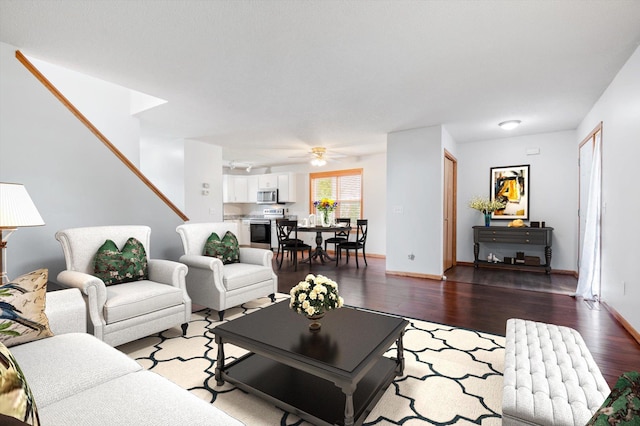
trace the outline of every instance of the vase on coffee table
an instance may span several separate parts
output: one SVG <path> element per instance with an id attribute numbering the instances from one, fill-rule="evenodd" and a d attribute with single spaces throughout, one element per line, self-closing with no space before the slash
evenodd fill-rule
<path id="1" fill-rule="evenodd" d="M 309 325 L 309 330 L 312 332 L 316 332 L 320 331 L 321 327 L 321 323 L 318 321 L 321 319 L 325 316 L 325 312 L 321 312 L 313 315 L 306 315 L 307 319 L 308 319 L 312 322 Z"/>

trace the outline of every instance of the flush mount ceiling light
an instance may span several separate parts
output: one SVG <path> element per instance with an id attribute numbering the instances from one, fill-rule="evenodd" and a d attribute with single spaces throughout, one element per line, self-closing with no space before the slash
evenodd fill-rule
<path id="1" fill-rule="evenodd" d="M 517 127 L 521 124 L 521 120 L 507 120 L 509 121 L 505 121 L 498 124 L 502 129 L 509 130 L 515 129 Z"/>
<path id="2" fill-rule="evenodd" d="M 311 165 L 318 167 L 324 166 L 327 163 L 324 157 L 324 156 L 326 152 L 326 148 L 322 147 L 314 147 L 311 151 L 312 156 L 315 157 L 310 161 Z"/>

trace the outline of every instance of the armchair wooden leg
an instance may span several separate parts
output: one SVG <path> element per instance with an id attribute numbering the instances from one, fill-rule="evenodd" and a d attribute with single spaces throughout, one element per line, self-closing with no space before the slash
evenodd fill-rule
<path id="1" fill-rule="evenodd" d="M 221 320 L 222 322 L 224 317 L 225 311 L 225 310 L 222 310 L 218 312 L 220 322 Z"/>
<path id="2" fill-rule="evenodd" d="M 185 336 L 187 331 L 188 325 L 188 323 L 184 323 L 181 325 L 182 331 L 183 336 Z"/>

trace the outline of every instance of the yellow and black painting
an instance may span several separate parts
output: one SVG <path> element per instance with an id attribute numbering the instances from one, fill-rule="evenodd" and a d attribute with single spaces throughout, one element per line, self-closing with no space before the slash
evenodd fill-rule
<path id="1" fill-rule="evenodd" d="M 518 166 L 497 167 L 491 168 L 491 199 L 505 203 L 504 209 L 494 211 L 492 215 L 492 219 L 529 219 L 529 165 L 520 165 Z"/>

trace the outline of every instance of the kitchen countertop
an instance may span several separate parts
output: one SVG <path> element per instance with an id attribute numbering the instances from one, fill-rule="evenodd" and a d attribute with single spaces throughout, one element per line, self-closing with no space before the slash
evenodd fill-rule
<path id="1" fill-rule="evenodd" d="M 224 215 L 223 219 L 224 221 L 237 220 L 261 219 L 265 219 L 266 218 L 262 215 Z M 281 218 L 284 218 L 282 219 L 297 220 L 297 215 L 287 215 Z M 277 218 L 271 218 L 270 219 L 274 220 Z"/>

